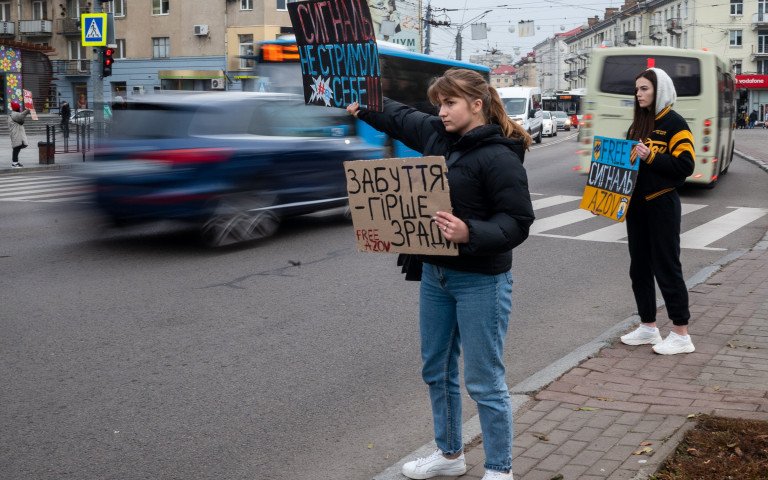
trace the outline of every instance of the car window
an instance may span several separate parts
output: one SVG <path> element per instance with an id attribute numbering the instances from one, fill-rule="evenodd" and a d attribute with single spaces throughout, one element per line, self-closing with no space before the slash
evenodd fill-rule
<path id="1" fill-rule="evenodd" d="M 504 106 L 506 111 L 508 115 L 518 115 L 525 114 L 526 98 L 503 98 Z"/>
<path id="2" fill-rule="evenodd" d="M 194 105 L 167 105 L 152 103 L 128 103 L 126 109 L 113 110 L 113 126 L 111 130 L 111 136 L 115 138 L 175 138 L 188 136 L 190 120 L 199 106 Z"/>
<path id="3" fill-rule="evenodd" d="M 546 119 L 551 119 L 551 115 L 550 112 L 546 111 L 547 112 L 543 112 L 543 118 Z"/>

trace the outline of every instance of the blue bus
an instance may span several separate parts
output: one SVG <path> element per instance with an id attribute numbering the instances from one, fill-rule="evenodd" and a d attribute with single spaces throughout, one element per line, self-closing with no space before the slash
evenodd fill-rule
<path id="1" fill-rule="evenodd" d="M 381 83 L 384 96 L 411 106 L 428 113 L 437 114 L 436 109 L 429 101 L 426 94 L 431 81 L 451 68 L 463 68 L 476 71 L 489 80 L 490 67 L 411 52 L 399 45 L 378 40 L 377 44 L 381 71 Z M 257 91 L 292 93 L 303 95 L 303 87 L 298 48 L 293 35 L 274 40 L 260 42 L 254 55 L 257 80 Z M 370 144 L 386 148 L 389 156 L 399 158 L 421 156 L 418 152 L 413 151 L 398 141 L 394 141 L 361 121 L 355 122 L 356 134 Z"/>

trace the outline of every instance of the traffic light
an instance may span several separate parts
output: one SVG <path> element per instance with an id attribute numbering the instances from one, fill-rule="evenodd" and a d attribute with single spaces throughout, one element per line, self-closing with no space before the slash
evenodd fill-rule
<path id="1" fill-rule="evenodd" d="M 102 77 L 107 77 L 112 75 L 112 68 L 114 61 L 113 55 L 114 55 L 115 48 L 107 47 L 102 49 Z"/>

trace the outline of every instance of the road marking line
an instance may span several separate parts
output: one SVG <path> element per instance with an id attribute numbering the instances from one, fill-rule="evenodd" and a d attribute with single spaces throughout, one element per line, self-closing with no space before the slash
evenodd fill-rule
<path id="1" fill-rule="evenodd" d="M 731 212 L 717 218 L 692 229 L 686 232 L 681 235 L 681 247 L 686 248 L 703 248 L 716 241 L 730 234 L 767 214 L 768 214 L 768 209 L 761 208 L 739 207 L 726 207 L 736 209 Z"/>
<path id="2" fill-rule="evenodd" d="M 588 211 L 581 209 L 571 210 L 571 211 L 535 220 L 530 229 L 530 234 L 538 234 L 546 231 L 551 230 L 583 221 L 596 218 L 597 216 Z"/>
<path id="3" fill-rule="evenodd" d="M 626 226 L 624 223 L 616 223 L 606 227 L 586 233 L 572 238 L 579 240 L 585 240 L 605 242 L 613 242 L 618 241 L 627 237 Z M 682 209 L 681 214 L 684 215 L 704 208 L 708 205 L 692 204 L 682 204 Z"/>
<path id="4" fill-rule="evenodd" d="M 533 209 L 536 210 L 571 202 L 574 201 L 579 200 L 583 197 L 576 196 L 560 195 L 553 196 L 541 199 L 532 201 Z"/>
<path id="5" fill-rule="evenodd" d="M 60 192 L 70 190 L 77 190 L 81 191 L 86 187 L 83 185 L 66 185 L 64 186 L 59 186 L 47 188 L 39 189 L 26 190 L 22 191 L 8 192 L 0 193 L 0 197 L 10 197 L 15 196 L 22 195 L 25 197 L 14 197 L 17 198 L 27 198 L 25 194 L 33 194 L 45 192 Z M 54 195 L 60 193 L 50 193 Z"/>
<path id="6" fill-rule="evenodd" d="M 41 187 L 46 189 L 57 188 L 61 186 L 72 185 L 76 186 L 79 185 L 85 185 L 81 182 L 73 181 L 60 181 L 55 183 L 48 183 L 43 185 L 39 184 L 33 184 L 21 186 L 14 186 L 10 188 L 0 188 L 0 194 L 11 192 L 16 192 L 23 191 L 27 190 L 31 188 Z"/>

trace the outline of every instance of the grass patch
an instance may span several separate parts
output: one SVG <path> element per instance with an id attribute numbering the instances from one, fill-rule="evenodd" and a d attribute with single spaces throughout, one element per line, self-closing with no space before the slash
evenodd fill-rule
<path id="1" fill-rule="evenodd" d="M 751 420 L 725 418 L 702 415 L 694 428 L 688 431 L 672 456 L 665 461 L 659 471 L 650 480 L 768 480 L 768 422 Z"/>

